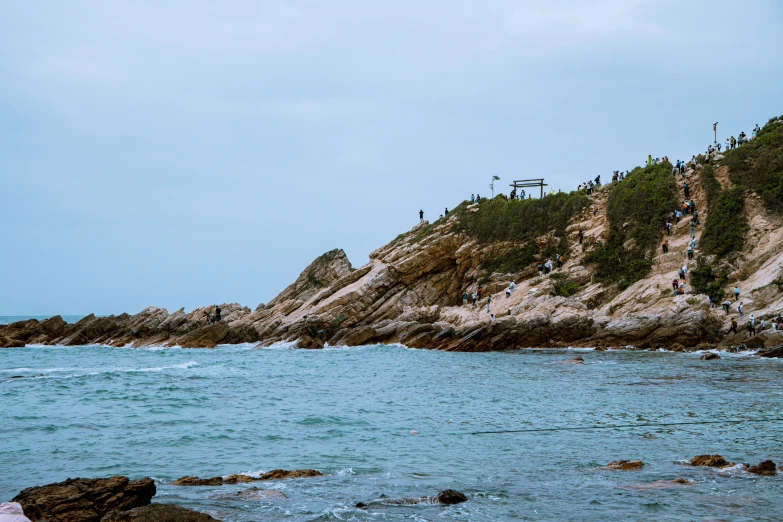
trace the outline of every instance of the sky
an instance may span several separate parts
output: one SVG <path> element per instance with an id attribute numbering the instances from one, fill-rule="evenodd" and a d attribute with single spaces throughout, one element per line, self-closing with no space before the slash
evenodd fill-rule
<path id="1" fill-rule="evenodd" d="M 288 286 L 316 256 L 342 247 L 355 267 L 367 263 L 369 253 L 416 224 L 420 208 L 431 219 L 476 193 L 487 196 L 492 175 L 500 177 L 495 192 L 506 192 L 512 179 L 543 177 L 556 190 L 572 190 L 582 181 L 641 164 L 649 154 L 684 159 L 707 148 L 716 120 L 720 140 L 783 113 L 783 3 L 778 0 L 535 0 L 257 1 L 38 0 L 0 2 L 0 315 L 101 314 L 136 313 L 150 304 L 173 310 L 234 301 L 253 308 Z"/>

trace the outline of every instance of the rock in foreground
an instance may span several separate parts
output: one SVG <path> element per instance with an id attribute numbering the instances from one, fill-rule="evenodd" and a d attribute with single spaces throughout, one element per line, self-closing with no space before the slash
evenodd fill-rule
<path id="1" fill-rule="evenodd" d="M 156 503 L 122 512 L 118 511 L 112 511 L 102 518 L 100 522 L 216 522 L 220 522 L 214 518 L 207 514 L 185 508 L 172 504 L 162 504 Z"/>
<path id="2" fill-rule="evenodd" d="M 734 464 L 725 460 L 725 458 L 720 455 L 698 455 L 690 460 L 690 464 L 693 466 L 720 467 L 729 467 L 734 465 Z"/>
<path id="3" fill-rule="evenodd" d="M 104 515 L 110 511 L 127 511 L 139 507 L 149 505 L 156 492 L 154 481 L 148 477 L 131 482 L 127 477 L 115 476 L 116 477 L 92 479 L 82 478 L 69 479 L 63 482 L 28 488 L 19 493 L 12 501 L 20 503 L 27 517 L 34 521 L 46 520 L 50 522 L 100 522 Z"/>
<path id="4" fill-rule="evenodd" d="M 708 352 L 706 353 L 705 353 L 698 358 L 701 360 L 711 360 L 720 359 L 720 356 L 717 354 L 712 352 Z"/>

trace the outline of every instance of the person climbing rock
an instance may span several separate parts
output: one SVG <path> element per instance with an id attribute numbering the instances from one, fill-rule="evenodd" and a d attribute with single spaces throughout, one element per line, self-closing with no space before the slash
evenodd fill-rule
<path id="1" fill-rule="evenodd" d="M 733 293 L 735 297 L 735 301 L 737 301 L 739 299 L 740 293 L 740 289 L 737 287 L 739 286 L 735 286 L 733 290 Z"/>
<path id="2" fill-rule="evenodd" d="M 732 318 L 731 321 L 731 325 L 727 333 L 728 336 L 728 333 L 737 333 L 737 324 L 736 320 Z"/>
<path id="3" fill-rule="evenodd" d="M 477 296 L 476 292 L 473 292 L 472 295 L 472 306 L 475 308 L 477 301 Z"/>
<path id="4" fill-rule="evenodd" d="M 540 261 L 537 266 L 539 277 L 543 276 L 544 267 L 542 263 Z"/>
<path id="5" fill-rule="evenodd" d="M 578 240 L 580 245 L 582 244 L 583 240 L 583 232 L 581 228 L 579 228 L 578 235 Z"/>
<path id="6" fill-rule="evenodd" d="M 466 292 L 464 292 L 462 296 L 462 304 L 463 306 L 467 304 L 468 302 L 468 293 Z"/>
<path id="7" fill-rule="evenodd" d="M 694 252 L 693 250 L 693 246 L 689 246 L 689 247 L 687 250 L 687 258 L 692 261 Z"/>
<path id="8" fill-rule="evenodd" d="M 665 224 L 665 228 L 668 236 L 672 235 L 671 234 L 671 225 L 670 221 L 667 220 Z"/>
<path id="9" fill-rule="evenodd" d="M 747 325 L 748 329 L 749 335 L 754 336 L 755 336 L 756 333 L 755 328 L 755 321 L 754 314 L 751 314 Z"/>
<path id="10" fill-rule="evenodd" d="M 663 253 L 666 254 L 668 253 L 668 240 L 664 240 L 662 247 Z"/>
<path id="11" fill-rule="evenodd" d="M 692 215 L 692 223 L 693 225 L 697 225 L 700 224 L 698 216 L 698 211 L 694 209 Z"/>
<path id="12" fill-rule="evenodd" d="M 683 185 L 683 189 L 686 200 L 687 199 L 689 198 L 690 190 L 686 181 Z"/>
<path id="13" fill-rule="evenodd" d="M 424 214 L 423 210 L 420 210 L 419 213 L 420 218 L 420 222 L 423 222 L 424 220 L 423 218 Z"/>
<path id="14" fill-rule="evenodd" d="M 490 312 L 491 302 L 491 295 L 487 297 L 487 310 L 488 314 Z"/>
<path id="15" fill-rule="evenodd" d="M 740 320 L 744 318 L 744 307 L 742 302 L 740 302 L 737 308 L 737 310 L 740 316 Z"/>
<path id="16" fill-rule="evenodd" d="M 690 226 L 690 234 L 691 238 L 695 238 L 695 225 L 693 221 L 691 221 Z"/>
<path id="17" fill-rule="evenodd" d="M 563 260 L 560 254 L 556 254 L 556 259 L 557 267 L 558 269 L 562 268 L 563 264 Z"/>
<path id="18" fill-rule="evenodd" d="M 730 310 L 730 302 L 728 299 L 724 299 L 722 306 L 726 313 L 726 315 L 728 315 Z"/>
<path id="19" fill-rule="evenodd" d="M 711 309 L 715 309 L 717 307 L 716 298 L 713 296 L 715 295 L 709 295 L 709 299 L 710 307 Z"/>

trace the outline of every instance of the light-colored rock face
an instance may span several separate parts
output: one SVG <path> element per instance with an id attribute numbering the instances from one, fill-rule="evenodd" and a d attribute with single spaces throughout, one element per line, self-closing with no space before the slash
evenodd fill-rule
<path id="1" fill-rule="evenodd" d="M 253 310 L 237 304 L 221 304 L 222 321 L 207 324 L 215 305 L 184 312 L 150 307 L 136 315 L 105 318 L 88 317 L 73 326 L 53 320 L 0 328 L 0 338 L 12 341 L 76 344 L 100 343 L 112 345 L 156 344 L 211 348 L 219 344 L 295 342 L 300 348 L 320 348 L 326 343 L 344 345 L 400 342 L 412 347 L 470 351 L 499 350 L 540 346 L 633 346 L 650 348 L 718 342 L 728 328 L 729 318 L 721 308 L 710 309 L 708 297 L 695 295 L 686 283 L 686 295 L 673 295 L 672 283 L 683 264 L 690 273 L 700 255 L 701 226 L 695 227 L 696 259 L 687 260 L 691 216 L 685 216 L 664 238 L 669 241 L 669 253 L 663 253 L 660 248 L 655 251 L 650 275 L 621 292 L 593 281 L 592 268 L 583 264 L 582 258 L 595 242 L 607 237 L 606 208 L 610 187 L 595 189 L 590 204 L 566 228 L 571 249 L 562 268 L 553 271 L 582 284 L 578 292 L 568 297 L 554 297 L 555 277 L 540 277 L 534 264 L 514 274 L 492 274 L 475 306 L 469 296 L 478 289 L 482 263 L 520 246 L 511 242 L 481 243 L 470 237 L 451 231 L 457 217 L 422 223 L 371 254 L 369 264 L 354 270 L 342 250 L 331 251 L 314 260 L 292 284 L 266 305 Z M 748 198 L 747 210 L 751 228 L 747 249 L 734 264 L 746 314 L 755 313 L 758 320 L 777 314 L 783 307 L 783 219 L 767 214 L 756 196 Z M 708 213 L 705 196 L 696 170 L 675 176 L 680 194 L 686 181 L 704 224 Z M 715 169 L 720 183 L 730 183 L 723 167 Z M 726 339 L 741 342 L 748 337 L 743 333 Z M 552 240 L 549 234 L 536 240 L 543 244 Z M 516 285 L 510 295 L 505 295 L 510 281 Z M 584 235 L 582 244 L 577 240 L 580 229 Z M 466 292 L 469 303 L 461 303 Z"/>

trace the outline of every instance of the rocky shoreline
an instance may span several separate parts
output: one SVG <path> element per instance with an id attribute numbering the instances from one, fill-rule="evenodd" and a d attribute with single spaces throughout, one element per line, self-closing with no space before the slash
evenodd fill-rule
<path id="1" fill-rule="evenodd" d="M 58 521 L 65 522 L 202 522 L 217 521 L 211 515 L 169 503 L 152 503 L 157 491 L 155 482 L 149 477 L 133 480 L 123 476 L 105 478 L 75 478 L 56 483 L 24 489 L 11 502 L 0 505 L 0 518 L 5 514 L 25 517 L 32 522 Z M 188 487 L 233 485 L 265 480 L 302 479 L 323 476 L 314 469 L 294 470 L 277 469 L 256 477 L 248 475 L 233 475 L 204 478 L 189 475 L 171 482 L 171 486 Z M 377 499 L 357 502 L 354 507 L 364 509 L 414 505 L 419 504 L 448 506 L 469 501 L 469 497 L 463 493 L 452 489 L 446 489 L 432 496 L 394 499 L 383 496 Z M 687 461 L 682 461 L 683 466 L 711 468 L 720 471 L 735 469 L 739 472 L 764 477 L 774 477 L 778 472 L 777 464 L 767 459 L 754 466 L 730 462 L 720 455 L 698 455 Z M 287 500 L 287 496 L 280 491 L 263 490 L 250 486 L 232 494 L 258 500 Z M 641 490 L 670 488 L 693 485 L 696 481 L 682 478 L 671 480 L 656 480 L 652 482 L 634 484 L 629 488 Z M 645 467 L 643 460 L 614 460 L 597 470 L 635 472 Z"/>
<path id="2" fill-rule="evenodd" d="M 719 308 L 711 307 L 708 295 L 696 293 L 688 279 L 684 294 L 673 295 L 672 284 L 684 262 L 696 267 L 684 254 L 691 243 L 690 215 L 673 225 L 665 255 L 651 250 L 644 254 L 653 266 L 646 276 L 622 290 L 596 278 L 596 267 L 584 261 L 591 248 L 608 237 L 607 201 L 612 187 L 600 187 L 584 200 L 586 205 L 571 217 L 563 236 L 555 237 L 553 231 L 521 245 L 510 241 L 482 241 L 465 232 L 457 211 L 431 224 L 425 221 L 369 255 L 369 263 L 354 269 L 342 250 L 336 249 L 319 256 L 279 296 L 253 309 L 237 304 L 221 304 L 222 320 L 210 322 L 215 306 L 171 312 L 151 306 L 134 315 L 88 316 L 70 325 L 60 317 L 0 325 L 0 348 L 30 345 L 178 346 L 185 348 L 212 348 L 224 344 L 252 343 L 262 347 L 284 342 L 303 349 L 397 343 L 413 348 L 466 352 L 498 351 L 540 347 L 630 347 L 673 351 L 746 348 L 780 354 L 783 330 L 746 331 L 743 316 Z M 741 286 L 745 313 L 769 320 L 783 312 L 783 218 L 766 211 L 759 197 L 749 193 L 745 210 L 749 224 L 747 246 L 725 265 L 731 285 Z M 561 267 L 542 277 L 535 264 L 510 264 L 514 271 L 487 272 L 493 261 L 511 258 L 527 244 L 542 252 L 556 244 L 570 252 Z M 710 217 L 705 190 L 698 181 L 698 168 L 677 176 L 692 184 L 690 198 L 699 207 L 702 221 Z M 484 292 L 478 303 L 465 303 L 463 297 L 480 289 Z M 716 177 L 729 185 L 726 167 L 716 167 Z M 740 319 L 739 332 L 729 333 L 730 319 Z M 468 205 L 461 212 L 482 212 L 480 205 Z M 692 233 L 699 241 L 701 228 Z"/>

